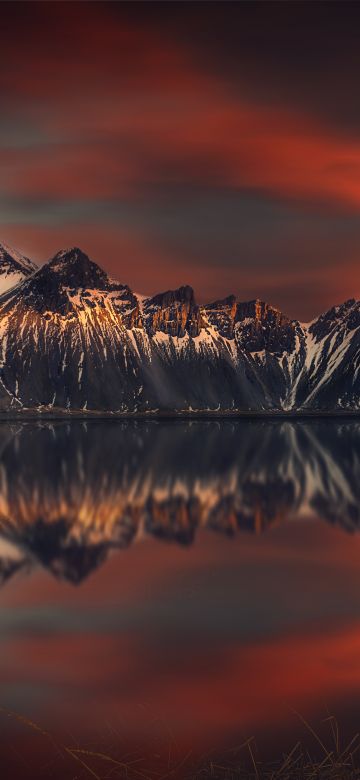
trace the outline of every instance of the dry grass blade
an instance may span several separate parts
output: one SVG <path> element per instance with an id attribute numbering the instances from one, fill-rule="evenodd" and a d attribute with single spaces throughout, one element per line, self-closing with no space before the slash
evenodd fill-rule
<path id="1" fill-rule="evenodd" d="M 314 777 L 318 775 L 321 771 L 327 764 L 328 760 L 328 756 L 325 756 L 323 760 L 320 764 L 316 764 L 311 774 L 307 776 L 307 780 L 311 780 Z"/>
<path id="2" fill-rule="evenodd" d="M 151 780 L 148 775 L 133 767 L 134 761 L 127 763 L 116 759 L 108 755 L 101 752 L 98 752 L 85 749 L 75 748 L 65 748 L 73 754 L 89 756 L 87 757 L 92 758 L 96 758 L 112 764 L 119 767 L 123 769 L 128 773 L 130 771 L 140 777 L 144 780 Z"/>
<path id="3" fill-rule="evenodd" d="M 276 773 L 275 777 L 279 777 L 285 770 L 289 765 L 291 760 L 293 757 L 297 749 L 301 747 L 301 743 L 297 742 L 293 749 L 291 751 L 288 755 L 279 769 Z"/>
<path id="4" fill-rule="evenodd" d="M 96 780 L 101 780 L 100 776 L 90 767 L 86 763 L 80 756 L 76 755 L 76 752 L 71 750 L 70 748 L 65 748 L 66 751 L 71 757 L 82 765 Z"/>
<path id="5" fill-rule="evenodd" d="M 0 707 L 0 711 L 8 717 L 13 718 L 18 721 L 30 727 L 31 729 L 36 731 L 46 737 L 52 739 L 51 735 L 36 723 L 22 715 L 11 710 L 8 710 L 4 708 Z"/>
<path id="6" fill-rule="evenodd" d="M 325 723 L 329 723 L 332 735 L 334 742 L 336 753 L 338 755 L 340 751 L 339 729 L 337 720 L 334 715 L 329 714 L 329 716 L 322 721 Z"/>
<path id="7" fill-rule="evenodd" d="M 347 757 L 346 756 L 350 757 L 351 753 L 350 749 L 359 738 L 359 733 L 357 733 L 352 739 L 344 750 L 339 756 L 338 758 L 339 762 L 340 762 Z M 359 747 L 359 744 L 356 749 L 356 751 Z"/>
<path id="8" fill-rule="evenodd" d="M 0 707 L 0 713 L 2 713 L 8 717 L 13 719 L 26 726 L 44 737 L 50 741 L 60 755 L 62 756 L 61 748 L 54 739 L 52 735 L 38 724 L 30 719 L 14 711 L 10 710 Z"/>
<path id="9" fill-rule="evenodd" d="M 184 766 L 186 762 L 192 754 L 192 750 L 190 750 L 177 766 L 167 772 L 163 775 L 160 776 L 159 780 L 166 780 L 164 779 L 170 777 L 174 774 L 179 771 L 180 768 Z"/>
<path id="10" fill-rule="evenodd" d="M 334 763 L 333 753 L 328 750 L 319 736 L 308 721 L 296 710 L 291 710 L 300 720 L 310 732 L 321 747 L 327 757 Z"/>
<path id="11" fill-rule="evenodd" d="M 248 748 L 253 766 L 254 766 L 255 775 L 257 779 L 258 780 L 259 780 L 259 776 L 257 764 L 251 747 L 251 743 L 254 742 L 255 744 L 255 740 L 252 736 L 248 741 Z"/>

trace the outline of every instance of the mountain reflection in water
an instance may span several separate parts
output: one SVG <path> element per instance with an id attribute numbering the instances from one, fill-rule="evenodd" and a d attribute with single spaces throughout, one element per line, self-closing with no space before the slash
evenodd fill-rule
<path id="1" fill-rule="evenodd" d="M 135 751 L 136 768 L 150 778 L 168 776 L 190 751 L 194 756 L 216 750 L 218 755 L 254 736 L 270 758 L 278 758 L 304 736 L 292 712 L 296 710 L 316 726 L 332 711 L 338 717 L 345 746 L 360 728 L 360 539 L 359 421 L 353 420 L 312 420 L 71 421 L 0 422 L 0 570 L 2 579 L 0 621 L 0 764 L 4 778 L 71 780 L 80 769 L 72 759 L 67 768 L 53 745 L 75 745 L 120 758 Z M 162 757 L 153 774 L 145 768 L 155 753 Z M 109 766 L 101 766 L 96 776 L 108 776 Z M 29 728 L 29 722 L 38 724 L 42 732 Z"/>
<path id="2" fill-rule="evenodd" d="M 0 424 L 0 576 L 3 583 L 20 570 L 32 571 L 39 564 L 57 576 L 78 584 L 106 559 L 111 549 L 127 547 L 146 535 L 185 545 L 192 544 L 200 527 L 226 535 L 248 532 L 259 533 L 281 522 L 314 515 L 347 531 L 360 530 L 360 483 L 359 479 L 360 423 L 356 421 L 316 420 L 306 421 L 167 421 L 14 422 Z"/>

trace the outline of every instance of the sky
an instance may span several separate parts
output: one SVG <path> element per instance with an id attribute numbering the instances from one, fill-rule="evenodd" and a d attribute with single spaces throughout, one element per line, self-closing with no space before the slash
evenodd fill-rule
<path id="1" fill-rule="evenodd" d="M 306 321 L 333 305 L 360 294 L 360 104 L 358 98 L 360 55 L 358 36 L 360 9 L 358 3 L 266 3 L 86 2 L 1 2 L 0 93 L 0 238 L 42 264 L 62 248 L 78 245 L 110 274 L 138 292 L 149 294 L 190 283 L 200 304 L 234 293 L 242 300 L 261 297 L 295 318 Z"/>

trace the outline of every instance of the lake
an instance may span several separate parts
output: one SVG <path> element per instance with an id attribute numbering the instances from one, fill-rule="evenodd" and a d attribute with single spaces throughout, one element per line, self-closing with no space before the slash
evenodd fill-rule
<path id="1" fill-rule="evenodd" d="M 182 776 L 188 763 L 204 753 L 227 754 L 253 736 L 264 757 L 289 749 L 297 739 L 313 739 L 302 719 L 308 720 L 322 736 L 329 725 L 328 715 L 336 715 L 345 744 L 360 727 L 360 423 L 357 419 L 295 420 L 228 420 L 170 421 L 14 421 L 0 423 L 0 723 L 0 758 L 10 777 L 108 777 L 123 769 L 89 753 L 112 755 L 143 777 Z M 168 772 L 151 768 L 165 759 Z"/>

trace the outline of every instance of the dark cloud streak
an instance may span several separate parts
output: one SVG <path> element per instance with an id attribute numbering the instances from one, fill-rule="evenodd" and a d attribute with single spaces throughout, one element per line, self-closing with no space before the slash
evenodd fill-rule
<path id="1" fill-rule="evenodd" d="M 296 317 L 308 319 L 342 298 L 359 295 L 360 203 L 360 115 L 356 99 L 360 60 L 357 36 L 358 4 L 212 3 L 6 3 L 2 4 L 3 39 L 0 54 L 0 237 L 44 261 L 62 246 L 85 241 L 84 249 L 116 276 L 147 293 L 185 281 L 195 286 L 202 301 L 234 292 L 243 297 L 263 296 Z"/>

